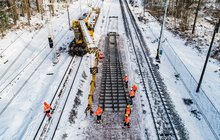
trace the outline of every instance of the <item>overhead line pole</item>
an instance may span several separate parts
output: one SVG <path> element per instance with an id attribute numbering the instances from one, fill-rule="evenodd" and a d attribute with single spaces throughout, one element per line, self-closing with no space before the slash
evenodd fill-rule
<path id="1" fill-rule="evenodd" d="M 203 69 L 201 74 L 199 82 L 197 87 L 196 92 L 200 92 L 199 91 L 203 78 L 206 68 L 207 64 L 210 54 L 214 40 L 216 32 L 217 33 L 218 32 L 220 24 L 220 17 L 219 20 L 217 24 L 215 26 L 214 32 L 212 38 L 209 49 L 207 55 Z"/>
<path id="2" fill-rule="evenodd" d="M 67 2 L 67 11 L 68 17 L 69 29 L 71 29 L 70 19 L 69 10 L 69 4 Z"/>
<path id="3" fill-rule="evenodd" d="M 198 3 L 197 9 L 196 10 L 194 22 L 192 32 L 193 35 L 194 33 L 196 24 L 198 13 L 200 8 L 201 2 L 203 0 L 199 0 Z"/>
<path id="4" fill-rule="evenodd" d="M 159 40 L 158 45 L 156 57 L 156 61 L 160 63 L 160 50 L 161 40 L 163 33 L 163 28 L 164 30 L 165 23 L 167 12 L 169 1 L 170 0 L 166 0 L 165 11 L 163 19 L 162 27 L 161 28 Z"/>

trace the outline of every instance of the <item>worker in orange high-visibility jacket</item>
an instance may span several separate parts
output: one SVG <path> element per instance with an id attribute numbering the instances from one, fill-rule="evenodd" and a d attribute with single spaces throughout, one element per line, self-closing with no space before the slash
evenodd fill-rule
<path id="1" fill-rule="evenodd" d="M 103 52 L 99 52 L 99 59 L 101 60 L 105 59 L 103 58 L 105 57 Z"/>
<path id="2" fill-rule="evenodd" d="M 128 114 L 125 114 L 124 119 L 124 127 L 122 128 L 125 128 L 125 126 L 129 126 L 127 127 L 130 128 L 130 118 Z"/>
<path id="3" fill-rule="evenodd" d="M 133 105 L 133 98 L 135 97 L 135 93 L 134 90 L 131 89 L 129 93 L 130 101 L 130 105 Z"/>
<path id="4" fill-rule="evenodd" d="M 51 105 L 46 102 L 44 102 L 44 111 L 46 114 L 46 116 L 50 118 L 51 116 L 50 112 L 52 108 L 53 107 L 49 106 Z"/>
<path id="5" fill-rule="evenodd" d="M 132 89 L 135 93 L 138 89 L 137 85 L 133 84 L 135 85 L 132 85 Z"/>
<path id="6" fill-rule="evenodd" d="M 95 114 L 97 117 L 97 123 L 100 123 L 101 121 L 101 116 L 103 112 L 102 108 L 99 106 L 98 107 L 95 113 Z"/>
<path id="7" fill-rule="evenodd" d="M 125 83 L 125 87 L 128 88 L 128 75 L 126 73 L 123 79 L 124 83 Z"/>
<path id="8" fill-rule="evenodd" d="M 125 114 L 128 114 L 130 117 L 131 112 L 131 108 L 129 104 L 128 104 L 125 109 Z"/>

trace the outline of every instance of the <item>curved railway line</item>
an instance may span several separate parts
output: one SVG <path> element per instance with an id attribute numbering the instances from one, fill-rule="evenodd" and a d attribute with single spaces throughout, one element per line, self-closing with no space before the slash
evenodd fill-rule
<path id="1" fill-rule="evenodd" d="M 123 17 L 124 22 L 126 34 L 127 36 L 130 40 L 134 51 L 141 78 L 144 88 L 149 105 L 155 128 L 158 139 L 170 139 L 174 140 L 181 139 L 187 139 L 187 136 L 180 120 L 173 111 L 170 107 L 172 106 L 170 102 L 169 95 L 167 94 L 166 93 L 164 85 L 159 77 L 158 73 L 152 65 L 152 63 L 149 58 L 146 54 L 146 48 L 143 46 L 147 46 L 146 45 L 140 31 L 128 5 L 127 1 L 122 2 L 122 0 L 120 0 L 121 10 Z M 126 15 L 127 15 L 125 11 L 127 11 L 129 19 L 131 19 L 131 24 L 134 29 L 134 32 L 131 31 L 128 20 Z M 138 51 L 137 46 L 135 46 L 134 39 L 135 37 L 138 39 L 139 45 L 140 47 Z M 150 88 L 148 91 L 147 86 L 146 86 L 148 82 Z M 147 67 L 143 66 L 142 61 L 145 65 L 147 62 Z M 140 49 L 141 51 L 141 55 L 139 53 Z M 144 78 L 147 77 L 148 81 Z M 135 35 L 133 37 L 132 33 Z M 141 58 L 139 56 L 144 56 Z"/>
<path id="2" fill-rule="evenodd" d="M 66 89 L 65 89 L 68 84 L 67 84 L 69 80 L 71 72 L 72 72 L 73 68 L 74 66 L 75 68 L 75 61 L 74 61 L 76 57 L 73 57 L 70 62 L 67 69 L 66 70 L 58 87 L 50 103 L 53 107 L 53 112 L 57 110 L 55 109 L 58 108 L 59 104 L 61 100 L 60 100 L 63 95 L 64 94 Z M 36 133 L 35 134 L 33 139 L 43 139 L 47 137 L 47 134 L 50 128 L 51 122 L 53 120 L 53 116 L 51 119 L 47 119 L 46 115 L 46 113 L 41 121 Z M 55 134 L 62 116 L 64 110 L 69 96 L 70 94 L 74 83 L 80 67 L 82 62 L 82 59 L 84 58 L 80 58 L 80 61 L 77 68 L 76 72 L 72 81 L 71 84 L 70 88 L 68 90 L 67 96 L 66 96 L 64 104 L 62 107 L 62 111 L 59 114 L 58 120 L 56 124 L 54 131 L 53 129 L 52 139 L 54 138 Z"/>

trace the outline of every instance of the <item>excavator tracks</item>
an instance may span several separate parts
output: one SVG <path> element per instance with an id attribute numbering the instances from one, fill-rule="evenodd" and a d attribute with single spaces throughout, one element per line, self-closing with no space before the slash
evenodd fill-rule
<path id="1" fill-rule="evenodd" d="M 106 111 L 124 111 L 125 108 L 127 103 L 127 99 L 128 91 L 125 89 L 123 81 L 123 77 L 124 73 L 123 72 L 123 68 L 119 53 L 117 47 L 117 34 L 114 32 L 109 32 L 106 38 L 105 51 L 105 60 L 103 64 L 102 77 L 101 85 L 101 89 L 99 101 L 99 105 Z"/>

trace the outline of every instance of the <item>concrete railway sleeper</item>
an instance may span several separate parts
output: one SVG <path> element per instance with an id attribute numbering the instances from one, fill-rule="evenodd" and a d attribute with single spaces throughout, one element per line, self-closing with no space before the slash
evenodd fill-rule
<path id="1" fill-rule="evenodd" d="M 102 76 L 101 87 L 101 91 L 99 103 L 105 111 L 124 111 L 125 108 L 127 103 L 127 95 L 128 91 L 125 89 L 123 81 L 123 70 L 122 63 L 120 57 L 120 55 L 117 48 L 117 34 L 114 32 L 109 32 L 106 38 L 105 53 L 105 60 L 103 64 Z"/>
<path id="2" fill-rule="evenodd" d="M 69 81 L 70 77 L 71 72 L 72 74 L 73 69 L 76 65 L 75 59 L 77 58 L 75 57 L 73 57 L 70 62 L 67 69 L 66 70 L 59 85 L 58 86 L 56 91 L 50 103 L 52 106 L 54 110 L 55 113 L 57 108 L 58 110 L 61 100 L 64 100 L 64 105 L 63 105 L 60 113 L 59 113 L 58 119 L 59 120 L 55 119 L 55 121 L 58 121 L 53 123 L 57 124 L 54 126 L 56 127 L 50 128 L 53 120 L 53 116 L 51 119 L 47 119 L 46 115 L 44 115 L 38 128 L 36 133 L 35 134 L 33 139 L 44 139 L 48 137 L 52 138 L 53 139 L 55 135 L 57 129 L 60 122 L 60 120 L 63 114 L 64 109 L 66 105 L 66 103 L 72 90 L 72 88 L 79 70 L 82 62 L 82 58 L 79 59 L 78 65 L 75 72 L 74 77 L 72 81 Z M 53 134 L 48 136 L 46 135 L 50 132 L 48 131 L 53 131 L 49 134 Z M 68 89 L 65 88 L 69 85 L 70 85 L 70 88 Z M 64 96 L 65 93 L 68 94 Z M 63 97 L 64 97 L 64 99 L 60 99 Z M 69 82 L 71 83 L 68 83 Z"/>
<path id="3" fill-rule="evenodd" d="M 166 91 L 164 88 L 163 82 L 158 78 L 159 76 L 155 70 L 152 65 L 151 59 L 147 56 L 146 51 L 146 47 L 145 49 L 146 44 L 144 41 L 143 37 L 140 32 L 138 26 L 132 13 L 128 5 L 127 1 L 124 1 L 120 0 L 121 9 L 124 21 L 125 28 L 126 32 L 126 36 L 128 37 L 131 42 L 132 48 L 133 48 L 142 81 L 143 85 L 149 105 L 156 132 L 158 139 L 169 139 L 173 140 L 180 139 L 187 139 L 187 137 L 183 124 L 181 127 L 181 122 L 174 112 L 171 104 L 169 99 L 163 96 L 163 92 L 166 93 Z M 138 42 L 138 46 L 133 44 L 135 44 L 135 39 L 133 38 L 137 38 Z M 141 66 L 141 62 L 142 64 L 144 60 L 146 64 L 147 62 L 147 66 Z M 137 46 L 141 50 L 139 53 L 137 50 Z M 146 79 L 145 75 L 146 71 L 148 74 Z M 150 89 L 147 88 L 147 84 L 149 84 Z M 144 59 L 143 59 L 138 56 L 142 55 Z M 130 19 L 130 22 L 128 22 L 128 19 Z M 174 126 L 174 124 L 176 128 L 175 130 Z M 157 104 L 153 103 L 157 102 Z M 175 124 L 174 123 L 175 120 Z"/>

